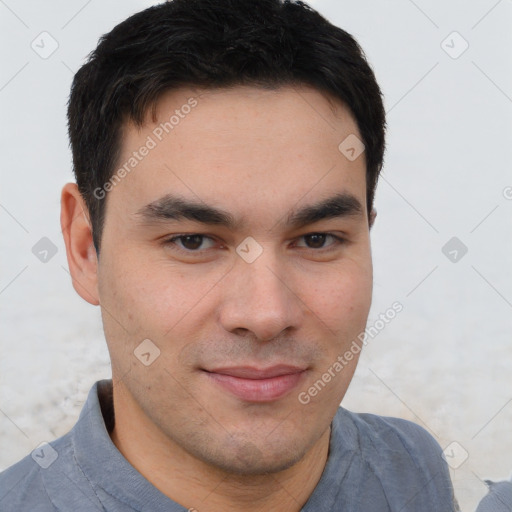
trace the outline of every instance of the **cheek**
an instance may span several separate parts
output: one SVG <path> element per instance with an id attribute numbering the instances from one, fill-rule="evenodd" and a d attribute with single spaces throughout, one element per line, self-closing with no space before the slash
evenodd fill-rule
<path id="1" fill-rule="evenodd" d="M 158 344 L 157 339 L 165 326 L 160 324 L 166 305 L 163 299 L 166 284 L 164 280 L 158 280 L 148 271 L 148 267 L 133 259 L 126 253 L 121 257 L 121 251 L 116 251 L 115 264 L 107 264 L 106 257 L 100 273 L 100 283 L 99 288 L 101 308 L 105 333 L 110 351 L 115 353 L 117 359 L 122 358 L 124 353 L 128 357 L 133 354 L 133 350 L 145 339 L 153 340 Z"/>
<path id="2" fill-rule="evenodd" d="M 154 338 L 162 343 L 174 334 L 184 329 L 192 317 L 196 317 L 207 306 L 209 297 L 216 285 L 221 279 L 227 269 L 203 269 L 198 265 L 192 265 L 186 270 L 166 260 L 151 258 L 146 255 L 134 253 L 131 258 L 128 253 L 119 264 L 110 266 L 111 270 L 102 272 L 100 279 L 100 293 L 102 305 L 113 317 L 106 320 L 111 323 L 117 319 L 133 338 Z"/>
<path id="3" fill-rule="evenodd" d="M 309 280 L 309 291 L 306 295 L 305 301 L 320 321 L 344 338 L 363 328 L 366 322 L 372 299 L 372 278 L 371 267 L 363 266 L 349 262 L 345 262 L 336 270 L 330 270 L 322 277 L 318 275 Z"/>
<path id="4" fill-rule="evenodd" d="M 297 399 L 304 407 L 303 411 L 314 416 L 322 415 L 326 420 L 335 413 L 348 388 L 356 368 L 360 353 L 358 336 L 364 331 L 371 303 L 372 289 L 372 276 L 367 267 L 346 264 L 345 270 L 330 274 L 331 278 L 325 285 L 313 287 L 309 298 L 314 308 L 317 329 L 313 328 L 312 341 L 322 345 L 322 350 L 314 366 L 313 371 L 308 381 L 301 389 Z M 318 329 L 327 334 L 320 337 Z"/>

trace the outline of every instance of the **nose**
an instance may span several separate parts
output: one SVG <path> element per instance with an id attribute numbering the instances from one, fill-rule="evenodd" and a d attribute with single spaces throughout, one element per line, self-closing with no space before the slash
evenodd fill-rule
<path id="1" fill-rule="evenodd" d="M 278 265 L 275 259 L 269 254 L 271 250 L 264 250 L 261 256 L 250 264 L 241 259 L 237 261 L 224 282 L 224 290 L 220 312 L 220 322 L 225 330 L 238 334 L 243 334 L 249 330 L 259 341 L 267 341 L 277 337 L 284 329 L 296 330 L 304 318 L 304 306 L 295 289 L 297 284 L 294 280 L 291 272 L 285 270 L 285 265 Z"/>

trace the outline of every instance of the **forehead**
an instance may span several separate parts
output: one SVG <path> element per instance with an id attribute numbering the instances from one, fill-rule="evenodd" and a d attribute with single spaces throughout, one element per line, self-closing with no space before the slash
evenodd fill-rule
<path id="1" fill-rule="evenodd" d="M 253 210 L 262 219 L 270 210 L 274 219 L 278 208 L 284 214 L 303 200 L 327 196 L 332 193 L 348 193 L 365 203 L 365 154 L 351 161 L 339 150 L 339 145 L 349 136 L 360 138 L 356 122 L 347 107 L 312 88 L 288 86 L 273 90 L 243 86 L 229 89 L 205 90 L 184 88 L 165 93 L 156 104 L 155 119 L 148 115 L 142 128 L 129 123 L 123 127 L 120 157 L 116 169 L 124 169 L 123 176 L 109 192 L 112 200 L 127 213 L 132 214 L 169 193 L 223 207 L 247 217 Z"/>

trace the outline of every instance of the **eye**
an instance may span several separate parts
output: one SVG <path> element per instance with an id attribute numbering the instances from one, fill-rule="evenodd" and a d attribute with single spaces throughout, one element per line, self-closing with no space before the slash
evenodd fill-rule
<path id="1" fill-rule="evenodd" d="M 181 235 L 177 235 L 163 241 L 163 245 L 174 245 L 178 251 L 186 252 L 190 253 L 195 252 L 199 252 L 206 249 L 205 247 L 201 247 L 205 239 L 212 241 L 214 240 L 212 238 L 205 235 L 199 234 L 185 234 Z M 181 244 L 176 244 L 178 240 Z"/>
<path id="2" fill-rule="evenodd" d="M 329 250 L 344 243 L 345 241 L 344 239 L 331 233 L 319 233 L 312 233 L 304 235 L 301 237 L 299 237 L 309 241 L 309 246 L 305 248 L 316 250 L 321 249 L 325 249 Z M 334 242 L 325 246 L 325 242 L 328 238 L 332 239 Z"/>

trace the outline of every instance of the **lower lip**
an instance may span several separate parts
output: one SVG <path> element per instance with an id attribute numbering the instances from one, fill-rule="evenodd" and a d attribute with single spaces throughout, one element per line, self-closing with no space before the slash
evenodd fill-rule
<path id="1" fill-rule="evenodd" d="M 284 396 L 296 387 L 303 376 L 305 371 L 290 374 L 264 379 L 253 379 L 241 378 L 223 374 L 208 372 L 205 373 L 218 384 L 232 394 L 243 400 L 253 402 L 267 402 L 276 400 Z"/>

